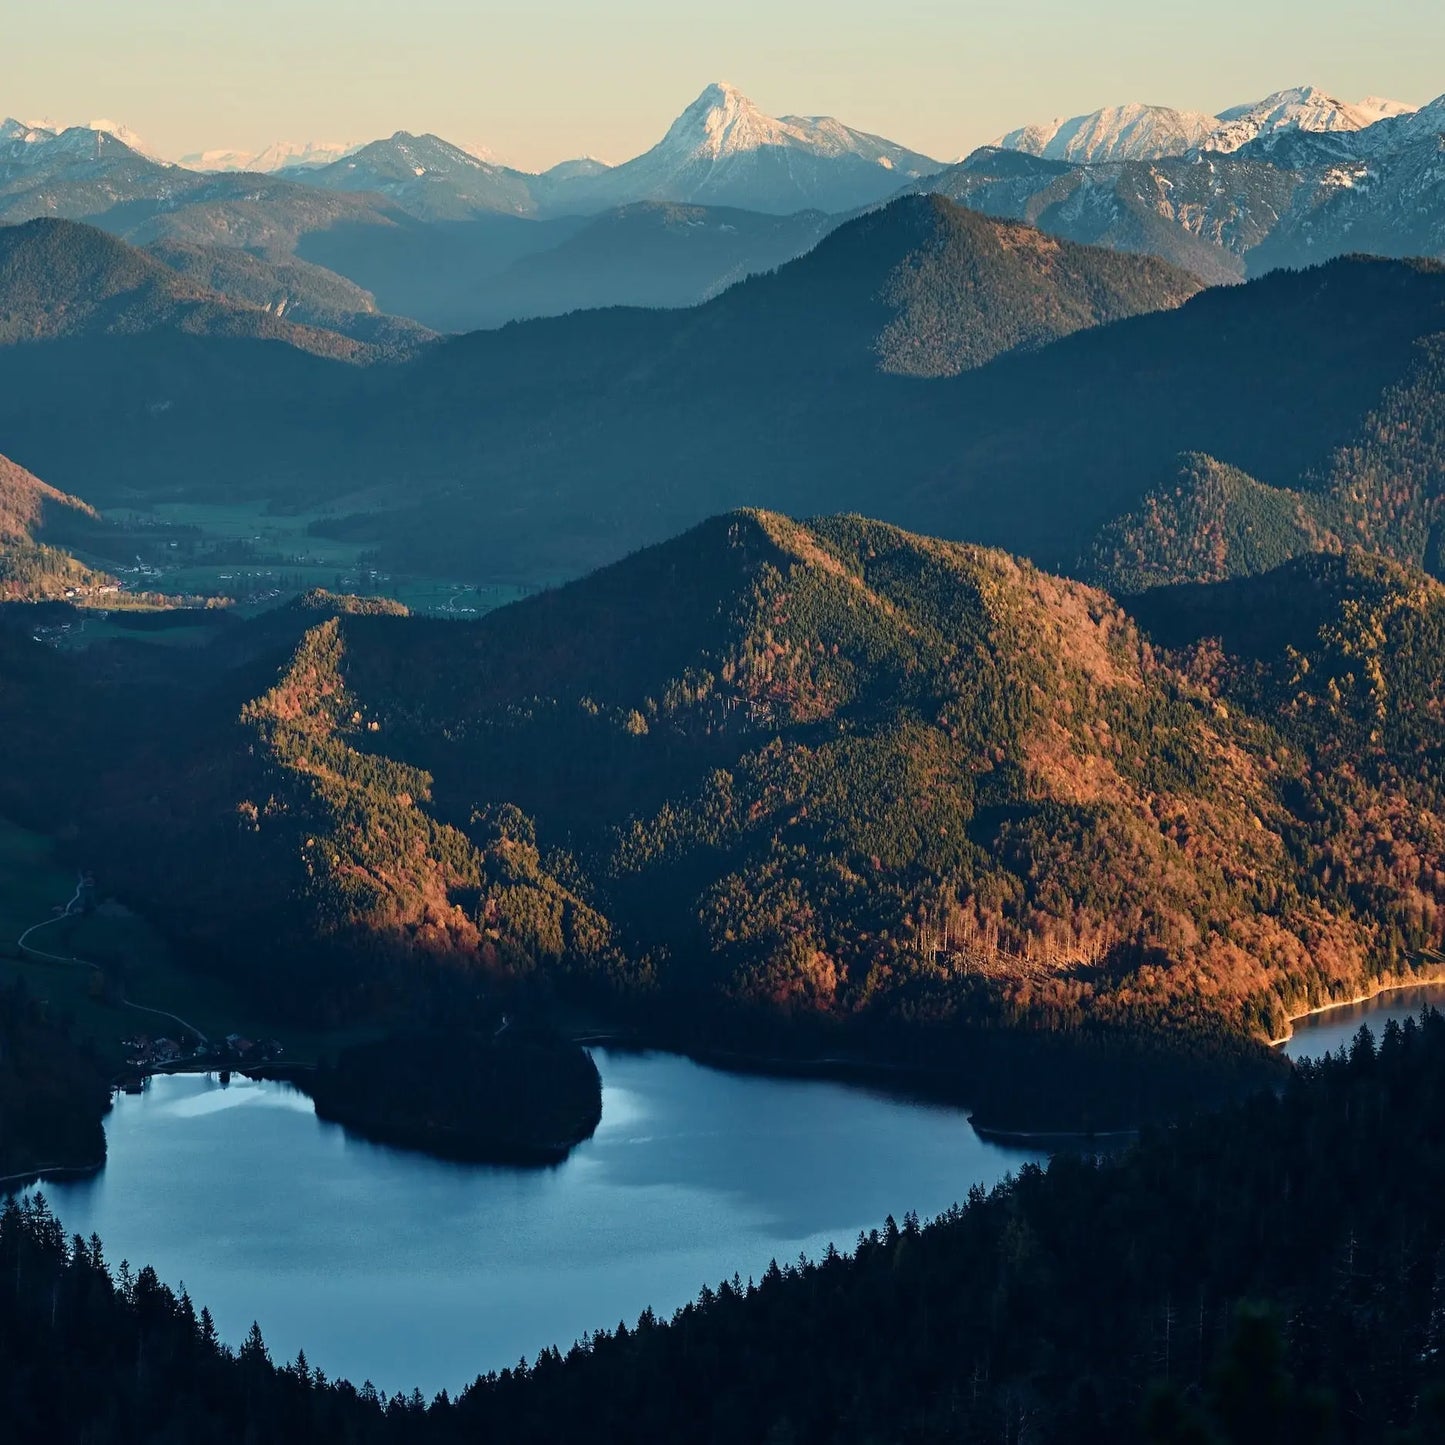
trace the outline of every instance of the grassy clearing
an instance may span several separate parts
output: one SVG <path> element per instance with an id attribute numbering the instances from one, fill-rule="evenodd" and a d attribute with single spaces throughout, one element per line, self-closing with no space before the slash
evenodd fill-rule
<path id="1" fill-rule="evenodd" d="M 279 514 L 268 511 L 264 502 L 226 505 L 163 502 L 148 510 L 114 509 L 106 517 L 126 529 L 116 550 L 142 560 L 116 569 L 128 587 L 178 594 L 226 597 L 250 607 L 278 603 L 312 588 L 395 598 L 415 612 L 428 615 L 477 616 L 528 594 L 529 588 L 379 572 L 362 564 L 370 545 L 309 535 L 308 526 L 335 512 L 313 511 Z"/>
<path id="2" fill-rule="evenodd" d="M 50 841 L 40 835 L 0 819 L 0 953 L 14 954 L 14 942 L 26 927 L 48 916 L 53 906 L 65 904 L 74 891 L 75 873 L 57 862 Z"/>
<path id="3" fill-rule="evenodd" d="M 93 1041 L 104 1056 L 118 1069 L 126 1057 L 121 1041 L 139 1034 L 177 1033 L 166 1021 L 111 1002 L 94 964 L 125 980 L 125 997 L 131 1002 L 175 1014 L 212 1038 L 232 1032 L 281 1040 L 291 1061 L 312 1061 L 352 1042 L 375 1036 L 375 1030 L 322 1033 L 282 1027 L 268 1019 L 230 985 L 179 963 L 167 941 L 144 919 L 109 901 L 90 914 L 62 919 L 31 936 L 30 945 L 47 953 L 86 962 L 61 962 L 18 955 L 16 943 L 23 930 L 51 915 L 74 894 L 75 873 L 57 859 L 52 840 L 0 819 L 0 984 L 22 980 L 34 996 L 46 1001 L 57 1014 L 71 1017 L 78 1034 Z"/>
<path id="4" fill-rule="evenodd" d="M 393 596 L 415 612 L 427 615 L 464 617 L 478 616 L 527 596 L 533 589 L 504 584 L 488 584 L 472 585 L 407 578 L 403 578 L 390 585 L 384 595 Z"/>
<path id="5" fill-rule="evenodd" d="M 68 632 L 51 634 L 49 641 L 62 651 L 80 650 L 98 643 L 115 640 L 139 642 L 172 648 L 198 648 L 207 645 L 215 635 L 213 628 L 200 625 L 141 631 L 97 615 L 83 615 Z"/>
<path id="6" fill-rule="evenodd" d="M 281 560 L 307 561 L 333 567 L 354 567 L 367 549 L 367 545 L 307 535 L 310 524 L 336 514 L 336 509 L 281 514 L 270 511 L 265 501 L 223 505 L 194 503 L 159 503 L 146 510 L 120 508 L 106 511 L 106 519 L 131 528 L 130 534 L 143 543 L 168 545 L 167 529 L 196 529 L 207 541 L 252 545 L 260 552 Z"/>

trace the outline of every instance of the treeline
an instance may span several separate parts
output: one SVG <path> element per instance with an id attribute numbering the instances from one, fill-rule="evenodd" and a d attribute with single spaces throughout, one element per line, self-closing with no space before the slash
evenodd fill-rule
<path id="1" fill-rule="evenodd" d="M 37 601 L 64 597 L 68 592 L 116 585 L 112 577 L 87 567 L 65 551 L 43 544 L 0 541 L 0 601 Z"/>
<path id="2" fill-rule="evenodd" d="M 0 1214 L 0 1398 L 11 1439 L 109 1442 L 303 1440 L 416 1442 L 593 1440 L 837 1445 L 884 1440 L 1022 1445 L 1425 1445 L 1445 1432 L 1445 1148 L 1437 1123 L 1445 1103 L 1445 1021 L 1431 1013 L 1374 1039 L 1364 1030 L 1346 1055 L 1301 1067 L 1285 1086 L 1230 1111 L 1152 1133 L 1122 1156 L 1059 1156 L 1046 1170 L 1033 1167 L 927 1223 L 908 1216 L 860 1236 L 852 1253 L 772 1265 L 760 1280 L 724 1279 L 666 1321 L 650 1313 L 428 1401 L 328 1380 L 305 1361 L 272 1362 L 258 1329 L 235 1351 L 218 1343 L 209 1314 L 141 1268 L 107 1266 L 99 1240 L 69 1239 L 39 1199 Z"/>
<path id="3" fill-rule="evenodd" d="M 1440 522 L 1445 489 L 1445 340 L 1433 335 L 1423 340 L 1403 377 L 1384 390 L 1351 439 L 1300 476 L 1296 487 L 1268 485 L 1207 455 L 1181 456 L 1175 481 L 1146 493 L 1139 504 L 1101 527 L 1073 570 L 1118 592 L 1135 592 L 1158 586 L 1256 576 L 1297 557 L 1362 548 L 1423 569 L 1438 577 L 1445 575 Z"/>
<path id="4" fill-rule="evenodd" d="M 728 1049 L 751 1055 L 917 1057 L 984 1084 L 998 1035 L 1036 1033 L 1041 1073 L 1066 1077 L 1071 1035 L 1113 1060 L 1146 1056 L 1156 1039 L 1234 1072 L 1241 1039 L 1277 1038 L 1290 1014 L 1409 971 L 1445 944 L 1445 835 L 1436 829 L 1445 590 L 1416 571 L 1354 557 L 1297 561 L 1249 583 L 1269 605 L 1248 606 L 1238 581 L 1129 603 L 990 551 L 919 538 L 855 517 L 800 522 L 739 512 L 585 580 L 471 625 L 350 612 L 324 596 L 259 621 L 218 629 L 215 647 L 147 663 L 141 647 L 93 651 L 64 721 L 27 739 L 38 761 L 8 786 L 56 790 L 117 888 L 172 929 L 188 954 L 248 985 L 275 1012 L 321 1023 L 444 1017 L 436 1002 L 460 999 L 464 1026 L 518 993 L 542 1008 L 561 993 L 608 1017 L 680 1042 L 725 1029 Z M 1099 1125 L 1123 1123 L 1133 1084 L 1082 1110 Z M 1024 1128 L 1030 1110 L 990 1109 L 992 1120 Z M 16 726 L 46 707 L 21 690 Z"/>
<path id="5" fill-rule="evenodd" d="M 0 987 L 0 1178 L 48 1168 L 90 1169 L 104 1162 L 106 1147 L 102 1121 L 110 1106 L 110 1085 L 102 1062 L 88 1047 L 75 1041 L 64 1021 L 52 1019 L 20 982 Z"/>
<path id="6" fill-rule="evenodd" d="M 371 1042 L 351 1046 L 313 1073 L 298 1073 L 294 1082 L 314 1099 L 318 1115 L 343 1124 L 376 1140 L 454 1158 L 501 1163 L 556 1163 L 596 1130 L 602 1116 L 602 1084 L 595 1064 L 584 1048 L 511 1021 L 505 1014 L 485 1033 L 452 1027 L 394 1033 Z"/>

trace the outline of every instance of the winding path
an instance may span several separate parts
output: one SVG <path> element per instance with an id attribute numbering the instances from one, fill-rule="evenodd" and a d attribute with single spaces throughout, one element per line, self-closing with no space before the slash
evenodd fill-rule
<path id="1" fill-rule="evenodd" d="M 60 913 L 30 926 L 17 939 L 16 946 L 20 953 L 55 963 L 75 965 L 102 972 L 97 964 L 76 957 L 58 955 L 36 948 L 27 941 L 35 932 L 75 915 L 85 886 L 83 876 L 77 883 L 76 891 Z M 142 1005 L 123 999 L 122 1006 L 139 1011 L 157 1015 L 177 1023 L 204 1045 L 209 1042 L 207 1036 L 195 1026 L 174 1013 Z"/>

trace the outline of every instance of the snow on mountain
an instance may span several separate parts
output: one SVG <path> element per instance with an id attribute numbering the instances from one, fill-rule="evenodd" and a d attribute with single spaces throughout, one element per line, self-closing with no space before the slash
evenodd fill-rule
<path id="1" fill-rule="evenodd" d="M 148 148 L 136 133 L 122 123 L 104 119 L 94 120 L 83 126 L 62 127 L 48 120 L 24 122 L 12 118 L 0 121 L 0 144 L 20 144 L 37 147 L 37 158 L 43 150 L 54 156 L 58 145 L 71 152 L 87 150 L 95 151 L 100 137 L 109 138 L 148 160 L 164 164 L 156 154 Z"/>
<path id="2" fill-rule="evenodd" d="M 1433 144 L 1445 131 L 1445 95 L 1423 107 L 1406 107 L 1393 102 L 1374 102 L 1351 108 L 1363 114 L 1372 114 L 1375 107 L 1388 106 L 1391 112 L 1360 128 L 1339 128 L 1313 131 L 1301 128 L 1264 131 L 1240 149 L 1240 153 L 1302 171 L 1311 171 L 1328 164 L 1359 165 L 1384 161 L 1422 142 Z"/>
<path id="3" fill-rule="evenodd" d="M 994 143 L 998 147 L 1076 164 L 1159 159 L 1198 150 L 1229 154 L 1255 141 L 1292 132 L 1348 134 L 1363 131 L 1379 122 L 1411 115 L 1413 106 L 1373 96 L 1357 104 L 1346 103 L 1311 85 L 1276 92 L 1258 101 L 1236 106 L 1213 117 L 1200 112 L 1133 103 L 1105 108 L 1083 115 L 1037 123 L 1010 132 Z"/>
<path id="4" fill-rule="evenodd" d="M 7 118 L 0 122 L 0 143 L 19 143 L 32 144 L 54 139 L 56 132 L 54 127 L 40 124 L 23 122 L 13 118 Z"/>
<path id="5" fill-rule="evenodd" d="M 769 117 L 731 84 L 710 84 L 670 127 L 664 138 L 647 156 L 660 160 L 721 160 L 768 148 L 795 150 L 826 158 L 856 157 L 916 176 L 937 168 L 937 163 L 876 136 L 857 131 L 830 117 Z"/>
<path id="6" fill-rule="evenodd" d="M 328 164 L 354 153 L 359 147 L 357 143 L 313 140 L 302 142 L 276 141 L 253 157 L 249 169 L 270 173 L 288 167 L 310 167 Z"/>
<path id="7" fill-rule="evenodd" d="M 561 161 L 541 174 L 547 178 L 558 181 L 566 181 L 581 178 L 589 178 L 603 174 L 612 168 L 610 164 L 594 157 L 584 156 Z"/>
<path id="8" fill-rule="evenodd" d="M 1445 94 L 1424 106 L 1381 119 L 1361 134 L 1359 138 L 1360 149 L 1366 154 L 1379 155 L 1401 149 L 1418 141 L 1429 140 L 1445 134 Z"/>
<path id="9" fill-rule="evenodd" d="M 647 200 L 735 206 L 779 215 L 810 208 L 837 211 L 875 203 L 902 188 L 908 181 L 942 169 L 941 163 L 885 139 L 853 129 L 830 117 L 768 116 L 733 86 L 718 83 L 707 86 L 673 123 L 660 142 L 644 154 L 599 174 L 573 176 L 548 203 L 592 210 Z"/>
<path id="10" fill-rule="evenodd" d="M 353 153 L 360 146 L 346 142 L 315 141 L 277 141 L 259 151 L 251 152 L 229 149 L 217 149 L 194 153 L 182 157 L 178 164 L 195 171 L 273 173 L 289 167 L 310 167 L 326 165 Z"/>
<path id="11" fill-rule="evenodd" d="M 474 158 L 489 164 L 499 164 L 497 154 L 491 147 L 480 141 L 460 142 L 458 148 Z"/>
<path id="12" fill-rule="evenodd" d="M 200 172 L 239 172 L 247 170 L 254 153 L 247 151 L 223 148 L 190 153 L 180 157 L 178 164 L 185 169 Z"/>
<path id="13" fill-rule="evenodd" d="M 1302 131 L 1314 133 L 1349 132 L 1363 130 L 1380 118 L 1364 109 L 1342 101 L 1313 86 L 1303 86 L 1276 92 L 1257 102 L 1235 107 L 1220 113 L 1218 129 L 1201 145 L 1203 149 L 1225 153 L 1234 151 L 1260 137 L 1288 131 Z"/>
<path id="14" fill-rule="evenodd" d="M 58 130 L 8 119 L 0 125 L 0 162 L 35 171 L 80 162 L 111 161 L 143 161 L 158 165 L 150 155 L 138 151 L 118 134 L 124 127 L 110 128 L 108 124 L 92 126 L 73 126 Z"/>
<path id="15" fill-rule="evenodd" d="M 1184 152 L 1198 145 L 1218 127 L 1218 119 L 1203 113 L 1131 102 L 1070 118 L 1061 118 L 1012 131 L 994 143 L 1000 147 L 1050 159 L 1081 163 L 1123 160 L 1147 160 Z"/>
<path id="16" fill-rule="evenodd" d="M 162 157 L 148 147 L 133 130 L 121 122 L 109 119 L 96 119 L 90 121 L 85 128 L 95 132 L 109 135 L 145 158 L 160 163 L 165 163 Z"/>
<path id="17" fill-rule="evenodd" d="M 1411 114 L 1418 110 L 1417 106 L 1387 98 L 1371 96 L 1355 103 L 1354 109 L 1364 115 L 1370 117 L 1372 122 L 1383 119 Z"/>
<path id="18" fill-rule="evenodd" d="M 445 221 L 470 219 L 480 214 L 530 215 L 536 208 L 532 187 L 537 178 L 488 162 L 435 135 L 399 131 L 387 139 L 373 141 L 326 165 L 287 168 L 284 178 L 339 191 L 372 192 L 383 196 L 418 219 Z"/>

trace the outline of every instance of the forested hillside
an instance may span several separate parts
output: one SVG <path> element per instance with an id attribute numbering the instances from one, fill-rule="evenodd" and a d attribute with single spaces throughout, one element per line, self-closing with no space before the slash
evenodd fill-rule
<path id="1" fill-rule="evenodd" d="M 848 507 L 935 535 L 1000 545 L 1051 568 L 1099 579 L 1089 542 L 1111 526 L 1133 532 L 1146 499 L 1172 486 L 1186 456 L 1204 454 L 1270 488 L 1346 505 L 1351 540 L 1394 546 L 1379 525 L 1384 490 L 1396 488 L 1406 462 L 1414 489 L 1394 509 L 1415 527 L 1441 486 L 1435 437 L 1442 405 L 1435 341 L 1445 324 L 1445 272 L 1436 266 L 1356 260 L 1202 293 L 1182 306 L 1089 329 L 948 377 L 879 371 L 874 337 L 922 360 L 956 345 L 929 307 L 960 316 L 960 336 L 991 328 L 918 279 L 933 274 L 920 259 L 903 272 L 931 299 L 888 319 L 881 306 L 842 305 L 869 222 L 906 220 L 891 209 L 836 232 L 811 255 L 691 313 L 598 312 L 468 337 L 437 349 L 398 377 L 391 410 L 368 417 L 369 467 L 385 457 L 422 487 L 415 500 L 381 518 L 359 514 L 334 526 L 342 535 L 376 540 L 392 561 L 445 557 L 456 566 L 534 567 L 561 576 L 696 522 L 700 510 L 762 504 L 800 515 Z M 1184 581 L 1168 545 L 1151 565 Z M 1292 513 L 1292 500 L 1259 492 L 1267 511 Z M 1329 531 L 1329 508 L 1306 522 Z"/>
<path id="2" fill-rule="evenodd" d="M 24 1177 L 24 1172 L 55 1167 L 83 1172 L 101 1166 L 107 1150 L 101 1121 L 110 1107 L 110 1086 L 104 1066 L 95 1054 L 72 1037 L 68 1022 L 54 1017 L 20 985 L 0 986 L 0 1193 L 6 1190 L 5 1180 Z"/>
<path id="3" fill-rule="evenodd" d="M 64 547 L 103 536 L 104 528 L 94 508 L 49 486 L 4 456 L 0 456 L 0 598 L 33 600 L 62 596 L 68 591 L 97 588 L 114 582 L 112 578 L 81 563 Z"/>
<path id="4" fill-rule="evenodd" d="M 241 334 L 194 334 L 185 305 L 136 335 L 94 319 L 62 340 L 0 348 L 0 429 L 10 453 L 52 483 L 99 506 L 162 500 L 229 504 L 264 499 L 285 510 L 324 508 L 326 538 L 371 550 L 386 569 L 479 581 L 572 577 L 734 506 L 763 505 L 798 515 L 852 509 L 935 535 L 1000 546 L 1045 566 L 1119 589 L 1256 572 L 1303 551 L 1361 544 L 1434 569 L 1440 496 L 1445 269 L 1433 264 L 1354 259 L 1193 295 L 1198 283 L 1155 260 L 1081 248 L 926 197 L 911 197 L 838 228 L 808 255 L 691 309 L 589 311 L 456 338 L 394 365 L 354 366 L 333 357 L 381 351 L 330 332 L 343 351 L 257 339 L 289 323 L 251 307 Z M 193 285 L 133 251 L 170 288 Z M 146 288 L 117 300 L 129 318 Z M 85 396 L 87 426 L 73 425 L 78 396 Z"/>
<path id="5" fill-rule="evenodd" d="M 108 1264 L 102 1240 L 69 1239 L 41 1202 L 0 1214 L 0 1391 L 12 1440 L 87 1439 L 105 1445 L 160 1439 L 398 1442 L 593 1440 L 848 1445 L 885 1439 L 1089 1445 L 1428 1445 L 1445 1431 L 1440 1193 L 1445 1184 L 1438 1120 L 1445 1103 L 1445 1023 L 1436 1015 L 1356 1041 L 1348 1056 L 1302 1068 L 1281 1093 L 1150 1136 L 1120 1158 L 1059 1156 L 1045 1172 L 1033 1167 L 932 1222 L 889 1219 L 856 1241 L 856 1252 L 774 1264 L 761 1279 L 702 1283 L 697 1300 L 666 1321 L 647 1312 L 431 1402 L 326 1379 L 305 1360 L 272 1361 L 258 1327 L 236 1352 L 219 1345 L 205 1303 L 172 1291 L 147 1267 Z"/>
<path id="6" fill-rule="evenodd" d="M 1283 1033 L 1287 1014 L 1431 963 L 1445 939 L 1445 833 L 1436 822 L 1445 590 L 1417 571 L 1360 558 L 1298 562 L 1257 579 L 1284 599 L 1261 608 L 1271 645 L 1237 637 L 1239 583 L 1147 594 L 1129 605 L 991 551 L 921 538 L 853 517 L 798 524 L 771 514 L 737 513 L 586 579 L 469 624 L 298 608 L 221 630 L 214 648 L 150 663 L 138 647 L 99 650 L 67 686 L 99 691 L 63 735 L 28 739 L 41 761 L 9 786 L 54 789 L 49 821 L 79 830 L 113 887 L 172 930 L 187 955 L 247 985 L 276 1012 L 320 1021 L 442 1017 L 477 994 L 563 997 L 660 1036 L 800 1056 L 828 1047 L 938 1070 L 998 1125 L 1058 1108 L 1060 1072 L 1099 1052 L 1263 1062 L 1238 1044 Z M 1103 1093 L 1066 1095 L 1078 1122 L 1124 1122 L 1167 1100 L 1118 1055 Z M 1005 1097 L 989 1091 L 1004 1048 L 1053 1052 Z M 74 757 L 100 759 L 91 776 L 75 776 Z M 1182 1097 L 1199 1083 L 1182 1063 Z"/>
<path id="7" fill-rule="evenodd" d="M 36 220 L 20 226 L 0 227 L 0 346 L 75 338 L 169 332 L 212 337 L 239 337 L 280 341 L 317 354 L 348 360 L 365 359 L 365 348 L 339 334 L 291 323 L 263 306 L 234 299 L 182 275 L 151 256 L 89 226 L 62 220 Z"/>
<path id="8" fill-rule="evenodd" d="M 147 253 L 187 280 L 236 302 L 257 307 L 297 325 L 335 331 L 389 354 L 406 354 L 431 339 L 432 333 L 418 323 L 381 313 L 372 294 L 324 268 L 290 256 L 267 259 L 238 248 L 165 239 L 146 248 Z"/>
<path id="9" fill-rule="evenodd" d="M 0 433 L 28 467 L 99 505 L 174 498 L 225 502 L 262 497 L 288 509 L 349 500 L 356 514 L 329 522 L 330 530 L 382 548 L 390 565 L 437 575 L 574 575 L 736 504 L 781 505 L 800 512 L 846 503 L 882 511 L 876 480 L 887 471 L 903 494 L 922 460 L 932 470 L 947 452 L 924 457 L 909 410 L 928 381 L 974 370 L 1001 354 L 1032 351 L 1059 336 L 1186 300 L 1199 285 L 1157 260 L 1077 247 L 968 213 L 937 197 L 910 197 L 835 230 L 813 252 L 771 274 L 747 279 L 702 307 L 667 312 L 616 308 L 482 332 L 427 349 L 407 365 L 359 368 L 323 358 L 375 359 L 378 349 L 335 334 L 323 347 L 297 337 L 287 348 L 258 341 L 290 323 L 254 306 L 226 313 L 247 319 L 219 335 L 196 335 L 189 311 L 140 304 L 149 291 L 122 290 L 125 323 L 67 321 L 69 340 L 0 349 Z M 94 231 L 65 232 L 82 252 L 106 247 L 117 269 L 141 264 L 166 297 L 195 284 Z M 16 310 L 31 315 L 38 281 L 27 273 L 15 280 Z M 249 273 L 232 282 L 259 300 L 271 282 Z M 69 425 L 77 392 L 89 397 L 90 426 Z M 187 252 L 190 274 L 226 279 Z"/>

